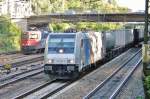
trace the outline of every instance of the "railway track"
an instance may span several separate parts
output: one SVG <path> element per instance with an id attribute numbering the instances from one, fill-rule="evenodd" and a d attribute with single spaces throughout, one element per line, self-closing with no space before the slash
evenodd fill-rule
<path id="1" fill-rule="evenodd" d="M 6 52 L 0 53 L 0 55 L 4 55 L 3 54 L 7 55 L 19 53 L 21 51 L 13 51 L 11 52 Z"/>
<path id="2" fill-rule="evenodd" d="M 3 64 L 11 60 L 16 59 L 21 57 L 25 57 L 26 56 L 18 52 L 12 52 L 14 53 L 10 52 L 8 53 L 0 53 L 0 64 Z"/>
<path id="3" fill-rule="evenodd" d="M 116 95 L 118 94 L 121 89 L 129 79 L 130 77 L 139 65 L 140 64 L 142 59 L 141 59 L 140 55 L 141 57 L 141 48 L 138 52 L 125 62 L 117 69 L 109 76 L 102 82 L 93 90 L 87 95 L 82 98 L 85 99 L 115 99 Z"/>
<path id="4" fill-rule="evenodd" d="M 36 93 L 35 94 L 31 94 L 31 95 L 24 99 L 30 99 L 30 98 L 46 99 L 46 98 L 50 98 L 51 99 L 51 97 L 53 97 L 53 95 L 51 95 L 51 92 L 50 95 L 47 95 L 46 97 L 43 98 L 43 97 L 36 97 L 36 96 L 40 96 L 40 94 Z M 57 95 L 59 92 L 55 94 L 54 94 L 54 97 L 55 97 L 55 95 Z M 131 50 L 131 52 L 134 51 L 134 49 Z M 68 85 L 67 87 L 69 87 Z M 82 76 L 81 79 L 82 79 Z M 127 58 L 126 59 L 127 60 Z M 49 92 L 49 91 L 47 90 Z M 130 56 L 131 57 L 131 56 Z M 128 58 L 129 58 L 129 57 Z M 124 60 L 124 59 L 123 59 Z M 47 88 L 48 89 L 48 88 Z M 65 90 L 65 89 L 64 89 Z M 61 92 L 60 92 L 61 93 Z M 56 99 L 57 99 L 57 98 Z"/>
<path id="5" fill-rule="evenodd" d="M 15 95 L 16 93 L 12 93 L 15 94 L 11 96 L 7 96 L 10 97 L 13 99 L 20 99 L 25 98 L 30 99 L 27 97 L 33 97 L 35 93 L 37 94 L 38 92 L 39 96 L 38 94 L 38 99 L 39 97 L 45 99 L 45 98 L 50 96 L 56 93 L 61 90 L 65 87 L 69 85 L 72 82 L 70 81 L 54 80 L 48 81 L 48 83 L 46 79 L 45 81 L 41 81 L 45 83 L 43 83 L 39 85 L 40 84 L 36 85 L 38 86 L 30 87 L 30 89 L 26 90 L 21 93 L 20 94 L 17 92 L 19 95 Z M 36 75 L 38 75 L 43 73 L 43 68 L 41 69 L 37 71 L 35 70 L 36 71 L 29 73 L 31 72 L 25 73 L 27 74 L 19 75 L 17 78 L 17 76 L 13 78 L 12 79 L 7 81 L 7 80 L 3 82 L 0 82 L 0 98 L 4 97 L 2 96 L 1 95 L 1 91 L 4 92 L 1 90 L 6 90 L 8 88 L 13 85 L 14 86 L 18 86 L 19 82 L 23 81 L 24 82 L 29 82 L 26 80 L 30 80 L 28 79 L 32 80 L 34 77 L 31 76 L 37 76 L 37 78 L 42 78 Z M 33 79 L 34 83 L 37 83 L 34 81 Z M 11 98 L 7 98 L 5 99 L 9 99 Z M 34 89 L 31 89 L 32 88 Z"/>
<path id="6" fill-rule="evenodd" d="M 45 81 L 42 84 L 34 86 L 35 87 L 29 87 L 34 89 L 23 90 L 23 91 L 19 93 L 19 90 L 15 96 L 15 92 L 13 93 L 14 95 L 8 96 L 14 99 L 21 99 L 23 98 L 28 99 L 32 98 L 30 99 L 36 98 L 34 99 L 42 98 L 44 99 L 49 97 L 60 91 L 66 87 L 71 84 L 71 82 L 65 81 L 61 82 L 63 81 L 53 80 L 55 81 L 48 81 L 50 82 Z M 16 85 L 14 86 L 19 85 L 15 82 L 22 81 L 26 82 L 25 78 L 26 80 L 26 78 L 28 79 L 32 79 L 32 77 L 30 77 L 35 75 L 31 75 L 32 76 L 25 76 L 22 78 L 20 77 L 21 78 L 17 80 L 13 82 L 13 80 L 11 83 L 11 80 L 7 81 L 8 82 L 7 84 L 5 80 L 4 82 L 6 83 L 1 83 L 2 86 L 0 88 L 3 88 L 1 89 L 6 90 L 4 87 L 6 87 L 8 85 L 10 86 L 11 84 L 15 85 L 14 84 Z M 28 74 L 30 73 L 27 73 L 24 75 Z M 1 96 L 1 92 L 0 90 L 0 94 Z M 11 98 L 7 98 L 5 99 L 9 99 Z M 19 77 L 15 77 L 18 78 L 19 78 Z M 38 74 L 34 74 L 36 75 Z M 4 96 L 5 98 L 5 95 Z"/>
<path id="7" fill-rule="evenodd" d="M 43 55 L 39 56 L 38 56 L 31 59 L 27 59 L 13 63 L 10 64 L 14 67 L 18 67 L 25 64 L 29 64 L 34 62 L 41 61 L 45 58 L 44 57 Z"/>
<path id="8" fill-rule="evenodd" d="M 2 88 L 6 86 L 17 82 L 21 80 L 23 80 L 29 77 L 39 74 L 43 72 L 43 66 L 32 70 L 27 71 L 16 74 L 6 77 L 0 79 L 0 88 Z"/>
<path id="9" fill-rule="evenodd" d="M 41 62 L 37 62 L 35 63 L 34 63 L 26 65 L 20 67 L 19 66 L 17 70 L 15 69 L 11 69 L 11 71 L 8 75 L 6 72 L 7 71 L 2 71 L 5 73 L 1 73 L 0 76 L 0 82 L 3 81 L 14 78 L 16 76 L 21 75 L 25 73 L 31 72 L 35 70 L 37 70 L 43 68 L 43 64 L 39 63 Z"/>
<path id="10" fill-rule="evenodd" d="M 120 85 L 119 83 L 119 85 L 112 94 L 109 99 L 113 99 L 118 95 L 120 90 L 122 89 L 124 85 L 129 79 L 136 69 L 141 62 L 143 60 L 141 59 L 136 63 L 135 67 L 133 67 L 131 71 L 129 73 L 121 83 Z"/>
<path id="11" fill-rule="evenodd" d="M 17 68 L 21 66 L 26 64 L 30 64 L 38 61 L 42 61 L 44 58 L 44 56 L 42 55 L 38 55 L 26 56 L 22 55 L 24 56 L 21 55 L 23 54 L 18 54 L 18 58 L 16 57 L 18 59 L 12 58 L 14 59 L 10 58 L 6 63 L 5 61 L 2 63 L 0 63 L 1 67 L 0 65 L 1 71 L 5 66 L 6 65 L 8 64 L 11 65 L 11 68 Z M 15 57 L 14 55 L 13 57 Z"/>
<path id="12" fill-rule="evenodd" d="M 26 56 L 28 55 L 25 55 L 18 51 L 19 52 L 12 52 L 4 53 L 0 53 L 0 58 L 3 59 L 7 59 L 7 60 L 21 58 Z"/>
<path id="13" fill-rule="evenodd" d="M 71 81 L 65 81 L 53 80 L 51 81 L 50 81 L 39 86 L 24 93 L 20 95 L 13 98 L 14 99 L 23 99 L 21 98 L 26 99 L 34 99 L 32 98 L 39 99 L 45 99 L 54 94 L 65 88 L 67 86 L 71 84 L 73 82 Z"/>
<path id="14" fill-rule="evenodd" d="M 51 81 L 55 83 L 53 83 L 49 82 L 41 85 L 42 86 L 39 86 L 24 93 L 20 95 L 15 97 L 14 99 L 18 99 L 22 98 L 27 99 L 31 99 L 35 98 L 40 99 L 44 99 L 49 97 L 60 91 L 72 83 L 70 82 L 65 82 L 61 83 L 56 81 L 55 79 L 54 81 Z"/>
<path id="15" fill-rule="evenodd" d="M 72 84 L 61 91 L 49 97 L 48 99 L 80 99 L 87 95 L 90 91 L 103 81 L 110 75 L 118 68 L 120 67 L 122 63 L 124 63 L 136 54 L 139 49 L 132 48 L 134 49 L 131 49 L 127 51 L 121 55 L 109 62 L 105 64 L 101 67 L 95 70 L 89 74 L 82 78 L 78 81 Z"/>

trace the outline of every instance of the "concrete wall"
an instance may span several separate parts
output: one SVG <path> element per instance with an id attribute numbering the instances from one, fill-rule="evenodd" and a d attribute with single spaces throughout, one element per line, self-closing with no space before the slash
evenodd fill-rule
<path id="1" fill-rule="evenodd" d="M 27 23 L 27 19 L 20 19 L 16 18 L 18 19 L 12 19 L 11 21 L 16 23 L 22 30 L 23 32 L 27 31 L 28 24 Z"/>

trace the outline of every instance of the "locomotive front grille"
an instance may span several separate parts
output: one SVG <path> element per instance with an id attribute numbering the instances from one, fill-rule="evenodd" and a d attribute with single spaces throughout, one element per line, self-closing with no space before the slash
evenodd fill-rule
<path id="1" fill-rule="evenodd" d="M 67 66 L 53 66 L 52 69 L 54 72 L 62 71 L 63 72 L 67 71 Z"/>
<path id="2" fill-rule="evenodd" d="M 44 66 L 45 71 L 46 70 L 50 70 L 52 72 L 61 72 L 59 71 L 63 72 L 74 71 L 75 69 L 75 65 L 73 64 L 65 65 L 67 64 L 49 64 L 48 66 L 48 64 Z"/>

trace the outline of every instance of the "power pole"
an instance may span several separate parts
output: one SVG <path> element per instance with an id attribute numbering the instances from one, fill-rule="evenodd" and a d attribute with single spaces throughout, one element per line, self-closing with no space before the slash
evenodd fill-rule
<path id="1" fill-rule="evenodd" d="M 150 75 L 150 44 L 147 42 L 149 41 L 148 32 L 149 18 L 149 13 L 148 15 L 149 11 L 150 4 L 149 6 L 150 0 L 146 0 L 145 5 L 145 22 L 144 35 L 144 39 L 143 54 L 143 71 L 145 76 Z"/>

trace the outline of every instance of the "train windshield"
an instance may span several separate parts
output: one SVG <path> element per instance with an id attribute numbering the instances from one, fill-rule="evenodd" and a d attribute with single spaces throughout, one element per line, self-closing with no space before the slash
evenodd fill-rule
<path id="1" fill-rule="evenodd" d="M 38 34 L 30 34 L 29 38 L 32 39 L 38 39 Z"/>
<path id="2" fill-rule="evenodd" d="M 29 39 L 29 35 L 27 33 L 23 33 L 25 34 L 22 34 L 22 39 Z"/>
<path id="3" fill-rule="evenodd" d="M 74 53 L 75 41 L 75 35 L 51 35 L 49 39 L 48 50 L 48 52 L 52 54 L 61 53 L 61 54 L 66 53 L 64 54 L 69 53 L 67 54 L 71 53 Z"/>
<path id="4" fill-rule="evenodd" d="M 25 33 L 22 35 L 22 39 L 38 39 L 38 34 L 34 33 Z"/>

